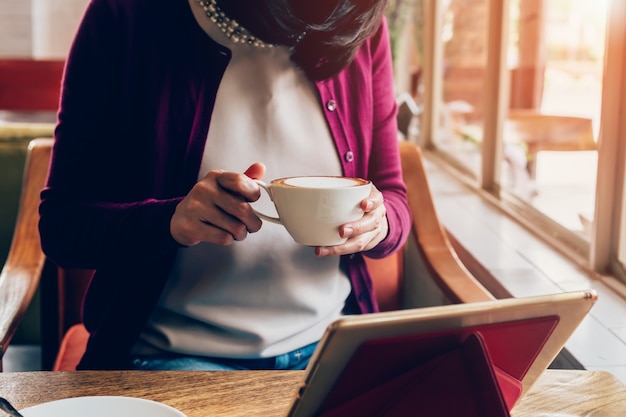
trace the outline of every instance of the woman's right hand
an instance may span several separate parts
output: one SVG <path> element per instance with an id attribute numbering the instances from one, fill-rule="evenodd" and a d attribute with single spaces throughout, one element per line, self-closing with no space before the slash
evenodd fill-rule
<path id="1" fill-rule="evenodd" d="M 246 238 L 248 233 L 255 233 L 261 228 L 262 222 L 254 212 L 249 203 L 257 200 L 260 196 L 260 187 L 251 179 L 261 179 L 265 173 L 265 166 L 260 163 L 253 163 L 244 174 L 219 170 L 211 171 L 193 187 L 186 197 L 178 204 L 170 223 L 170 230 L 173 237 L 180 244 L 186 246 L 192 246 L 202 242 L 208 242 L 223 245 L 229 245 L 236 241 L 240 241 Z"/>

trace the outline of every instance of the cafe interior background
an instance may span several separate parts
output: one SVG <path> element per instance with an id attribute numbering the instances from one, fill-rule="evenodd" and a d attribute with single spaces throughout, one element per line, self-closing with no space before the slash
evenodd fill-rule
<path id="1" fill-rule="evenodd" d="M 424 150 L 433 196 L 444 226 L 484 268 L 486 274 L 495 279 L 499 288 L 516 297 L 592 287 L 600 292 L 600 301 L 566 346 L 584 368 L 607 370 L 626 382 L 626 174 L 626 1 L 614 0 L 391 0 L 388 15 L 392 38 L 398 100 L 408 100 L 412 116 L 405 139 L 417 142 Z M 87 0 L 0 0 L 0 59 L 63 60 Z M 0 262 L 8 250 L 18 198 L 22 162 L 11 162 L 10 137 L 2 133 L 10 123 L 0 120 L 0 201 Z M 37 298 L 5 358 L 4 371 L 38 369 L 38 325 Z M 50 122 L 38 126 L 50 129 Z"/>

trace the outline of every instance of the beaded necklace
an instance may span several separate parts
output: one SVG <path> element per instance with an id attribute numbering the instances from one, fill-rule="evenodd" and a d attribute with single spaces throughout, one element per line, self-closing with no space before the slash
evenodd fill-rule
<path id="1" fill-rule="evenodd" d="M 197 0 L 204 10 L 207 17 L 218 26 L 219 29 L 226 35 L 228 39 L 235 43 L 241 43 L 256 47 L 265 48 L 275 46 L 259 39 L 253 35 L 246 29 L 240 25 L 236 20 L 229 18 L 221 8 L 217 4 L 216 0 Z"/>

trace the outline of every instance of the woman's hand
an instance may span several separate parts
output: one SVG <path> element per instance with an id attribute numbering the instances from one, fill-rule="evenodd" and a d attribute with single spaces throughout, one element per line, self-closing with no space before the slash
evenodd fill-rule
<path id="1" fill-rule="evenodd" d="M 339 232 L 341 236 L 348 239 L 345 243 L 336 246 L 322 247 L 318 247 L 314 250 L 318 256 L 334 256 L 365 251 L 372 249 L 386 237 L 388 233 L 389 227 L 386 215 L 386 208 L 384 205 L 382 193 L 373 186 L 369 197 L 361 202 L 361 207 L 364 212 L 364 216 L 358 220 L 341 226 Z"/>
<path id="2" fill-rule="evenodd" d="M 178 204 L 170 223 L 170 230 L 173 237 L 178 243 L 187 246 L 192 246 L 202 242 L 208 242 L 223 245 L 229 245 L 236 241 L 240 241 L 246 238 L 247 234 L 256 232 L 261 228 L 262 222 L 254 212 L 249 203 L 257 200 L 260 196 L 259 186 L 251 179 L 261 179 L 265 173 L 265 166 L 260 163 L 254 163 L 243 173 L 230 172 L 219 170 L 211 171 L 193 187 L 186 197 Z"/>

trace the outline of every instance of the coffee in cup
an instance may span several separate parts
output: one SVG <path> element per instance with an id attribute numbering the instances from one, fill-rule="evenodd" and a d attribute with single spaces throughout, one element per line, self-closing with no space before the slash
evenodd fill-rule
<path id="1" fill-rule="evenodd" d="M 339 226 L 357 220 L 363 216 L 361 205 L 362 201 L 368 197 L 372 186 L 371 181 L 360 178 L 333 176 L 301 176 L 276 179 L 267 184 L 260 180 L 255 180 L 268 194 L 275 206 L 278 217 L 270 216 L 255 210 L 256 214 L 262 219 L 273 223 L 282 224 L 297 243 L 308 246 L 332 246 L 344 243 L 348 239 L 342 238 L 339 234 Z"/>

